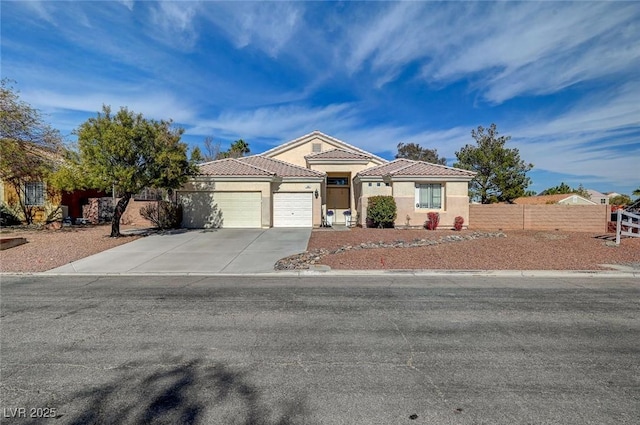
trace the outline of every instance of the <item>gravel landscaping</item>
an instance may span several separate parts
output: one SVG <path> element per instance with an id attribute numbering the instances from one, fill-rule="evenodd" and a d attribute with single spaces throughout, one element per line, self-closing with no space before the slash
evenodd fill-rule
<path id="1" fill-rule="evenodd" d="M 129 242 L 142 237 L 138 235 L 110 238 L 111 225 L 101 225 L 97 226 L 71 226 L 56 230 L 25 228 L 3 228 L 0 237 L 22 237 L 27 239 L 27 243 L 10 249 L 0 251 L 0 272 L 43 272 Z M 121 231 L 127 230 L 127 226 L 121 226 Z"/>
<path id="2" fill-rule="evenodd" d="M 326 265 L 334 269 L 434 269 L 457 270 L 598 270 L 607 269 L 601 264 L 614 264 L 640 268 L 640 238 L 623 239 L 620 246 L 611 246 L 615 235 L 554 231 L 508 231 L 495 233 L 445 230 L 429 231 L 425 230 L 379 229 L 354 228 L 348 231 L 333 231 L 313 230 L 308 251 L 315 254 L 310 261 L 315 265 Z M 399 240 L 409 243 L 422 240 L 433 241 L 422 246 L 408 247 L 384 246 L 384 244 L 399 244 Z M 363 244 L 376 243 L 382 247 L 371 249 L 344 249 L 349 246 L 359 246 Z M 278 264 L 282 268 L 290 268 L 286 260 Z M 328 250 L 319 255 L 314 250 Z M 298 259 L 290 258 L 294 263 Z"/>
<path id="3" fill-rule="evenodd" d="M 603 270 L 603 264 L 624 265 L 640 270 L 640 238 L 624 238 L 620 246 L 612 246 L 613 235 L 555 231 L 521 231 L 487 232 L 441 230 L 431 231 L 419 229 L 372 229 L 354 228 L 348 230 L 316 229 L 312 233 L 307 252 L 281 260 L 274 266 L 278 270 L 304 269 L 310 266 L 324 265 L 336 269 L 437 269 L 460 270 Z M 2 229 L 1 237 L 15 236 L 27 238 L 27 244 L 0 251 L 0 272 L 42 272 L 142 237 L 135 235 L 118 238 L 109 238 L 110 225 L 65 228 L 58 230 Z M 131 230 L 126 225 L 123 230 Z"/>

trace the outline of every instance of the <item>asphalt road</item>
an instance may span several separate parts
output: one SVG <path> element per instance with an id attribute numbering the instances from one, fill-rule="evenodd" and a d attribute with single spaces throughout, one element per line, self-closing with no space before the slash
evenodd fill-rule
<path id="1" fill-rule="evenodd" d="M 0 308 L 1 340 L 0 418 L 3 424 L 507 424 L 636 424 L 640 422 L 640 279 L 365 276 L 361 277 L 1 277 Z"/>

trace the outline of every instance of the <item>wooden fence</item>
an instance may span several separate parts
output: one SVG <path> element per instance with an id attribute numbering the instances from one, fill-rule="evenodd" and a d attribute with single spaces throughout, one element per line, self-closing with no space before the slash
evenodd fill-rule
<path id="1" fill-rule="evenodd" d="M 640 215 L 618 209 L 617 211 L 616 230 L 616 244 L 619 245 L 620 243 L 621 236 L 640 237 Z"/>
<path id="2" fill-rule="evenodd" d="M 475 230 L 554 230 L 592 232 L 598 233 L 607 231 L 610 212 L 608 205 L 527 205 L 505 204 L 471 204 L 469 210 L 469 228 Z"/>

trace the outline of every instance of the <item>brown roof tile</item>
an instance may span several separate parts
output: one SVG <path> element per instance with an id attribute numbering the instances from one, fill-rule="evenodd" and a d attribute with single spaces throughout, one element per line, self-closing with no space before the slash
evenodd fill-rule
<path id="1" fill-rule="evenodd" d="M 470 171 L 441 165 L 419 161 L 415 161 L 415 163 L 407 167 L 398 170 L 392 173 L 393 176 L 457 176 L 472 177 L 476 174 Z"/>
<path id="2" fill-rule="evenodd" d="M 278 176 L 283 177 L 324 177 L 325 173 L 302 167 L 272 158 L 265 157 L 260 155 L 256 155 L 238 159 L 241 161 L 273 172 Z"/>
<path id="3" fill-rule="evenodd" d="M 238 160 L 239 159 L 229 158 L 209 162 L 199 165 L 201 175 L 218 176 L 273 176 L 275 173 Z"/>
<path id="4" fill-rule="evenodd" d="M 336 148 L 322 152 L 314 153 L 305 156 L 305 158 L 310 159 L 344 159 L 367 160 L 373 158 L 369 155 L 361 153 Z"/>
<path id="5" fill-rule="evenodd" d="M 324 177 L 324 173 L 287 163 L 283 161 L 256 155 L 254 156 L 239 158 L 229 158 L 209 162 L 199 165 L 201 175 L 235 177 L 233 176 L 252 177 L 276 176 L 283 177 Z"/>
<path id="6" fill-rule="evenodd" d="M 412 165 L 413 161 L 405 159 L 398 159 L 391 162 L 377 166 L 369 168 L 358 173 L 358 175 L 363 176 L 381 177 L 392 173 L 401 169 Z"/>
<path id="7" fill-rule="evenodd" d="M 364 170 L 357 174 L 361 176 L 380 177 L 388 175 L 396 177 L 413 177 L 440 176 L 463 177 L 472 177 L 476 174 L 470 171 L 421 161 L 417 161 L 406 159 L 397 159 L 392 162 Z"/>

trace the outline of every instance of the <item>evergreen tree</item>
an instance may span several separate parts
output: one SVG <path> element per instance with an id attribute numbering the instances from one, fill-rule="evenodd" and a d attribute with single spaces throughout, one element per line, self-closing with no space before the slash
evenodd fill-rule
<path id="1" fill-rule="evenodd" d="M 498 131 L 494 123 L 487 130 L 481 126 L 471 132 L 473 138 L 476 142 L 476 146 L 467 144 L 460 151 L 456 152 L 457 162 L 454 167 L 470 170 L 477 173 L 476 177 L 470 182 L 470 198 L 480 200 L 483 204 L 495 202 L 509 202 L 516 198 L 523 196 L 532 180 L 525 174 L 533 168 L 533 164 L 526 164 L 520 157 L 519 150 L 515 148 L 509 149 L 504 146 L 510 140 L 510 136 L 498 136 Z"/>
<path id="2" fill-rule="evenodd" d="M 396 159 L 401 158 L 409 159 L 419 161 L 423 161 L 436 164 L 446 165 L 446 157 L 438 157 L 437 149 L 422 148 L 419 144 L 411 143 L 405 144 L 400 142 L 397 146 L 398 153 L 395 156 Z"/>

